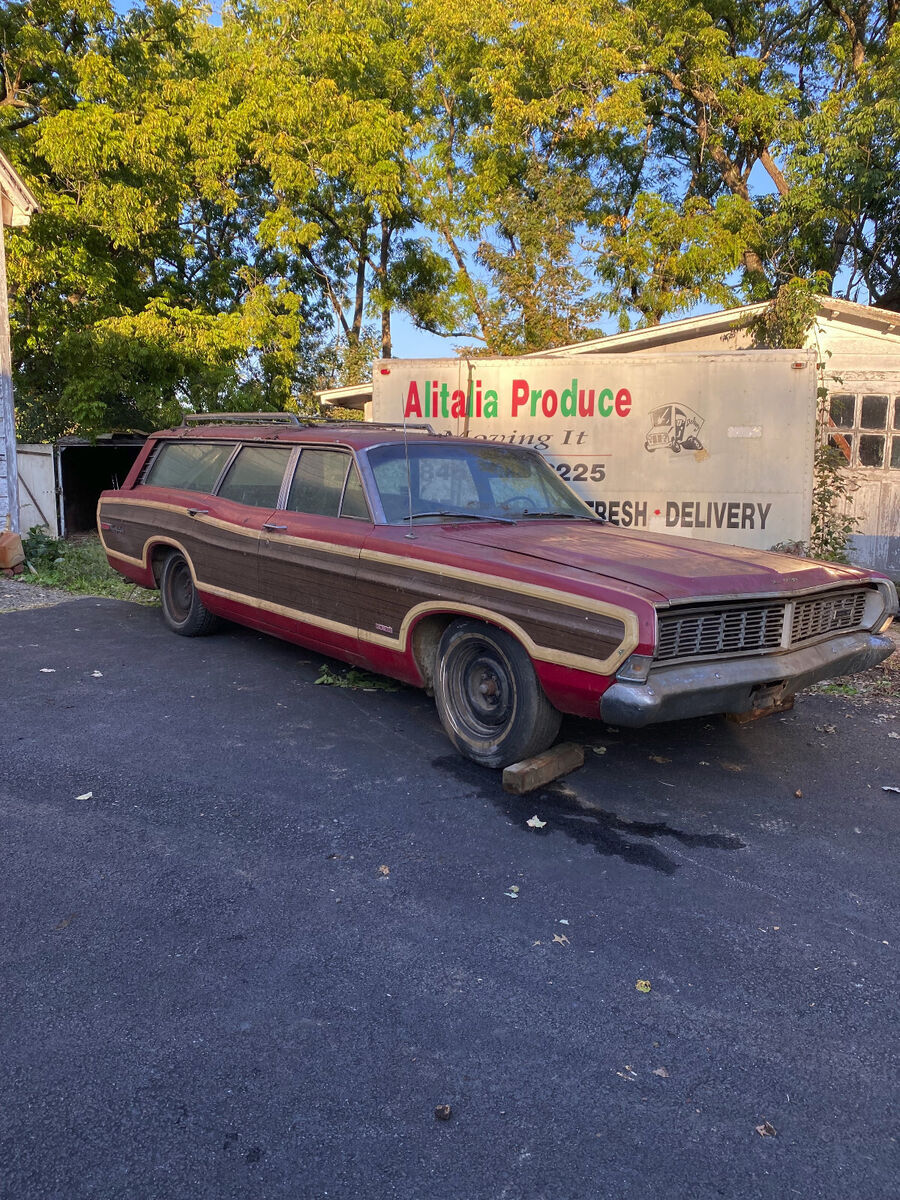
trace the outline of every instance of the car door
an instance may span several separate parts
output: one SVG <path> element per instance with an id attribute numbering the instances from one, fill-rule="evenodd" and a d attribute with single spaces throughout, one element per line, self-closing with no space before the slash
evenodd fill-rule
<path id="1" fill-rule="evenodd" d="M 260 597 L 258 559 L 260 537 L 265 523 L 277 507 L 286 471 L 293 457 L 293 448 L 288 445 L 265 445 L 243 444 L 228 465 L 214 495 L 207 499 L 202 508 L 193 511 L 202 536 L 195 550 L 195 566 L 198 578 L 224 602 L 258 610 Z"/>
<path id="2" fill-rule="evenodd" d="M 354 662 L 358 656 L 358 608 L 355 586 L 361 547 L 374 527 L 353 456 L 349 449 L 307 445 L 300 449 L 279 509 L 269 515 L 263 525 L 259 551 L 259 589 L 266 608 L 267 627 L 274 632 L 312 646 L 320 646 Z"/>

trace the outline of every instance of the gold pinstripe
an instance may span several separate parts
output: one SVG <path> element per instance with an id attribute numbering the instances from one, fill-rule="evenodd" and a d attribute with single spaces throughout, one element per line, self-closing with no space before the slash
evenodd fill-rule
<path id="1" fill-rule="evenodd" d="M 407 571 L 438 575 L 544 601 L 621 621 L 625 630 L 623 641 L 604 661 L 537 644 L 520 624 L 493 609 L 454 601 L 428 601 L 412 606 L 404 616 L 399 634 L 395 637 L 360 629 L 313 614 L 203 582 L 197 578 L 189 553 L 175 537 L 164 534 L 154 534 L 144 542 L 140 558 L 109 549 L 100 527 L 98 502 L 98 528 L 105 551 L 111 557 L 144 569 L 149 565 L 148 553 L 156 545 L 172 545 L 185 556 L 195 586 L 206 593 L 394 650 L 405 651 L 412 625 L 422 616 L 432 613 L 471 615 L 498 625 L 517 637 L 535 660 L 573 668 L 593 674 L 609 675 L 633 650 L 639 642 L 638 619 L 631 610 L 572 593 L 561 593 L 546 587 L 493 577 L 487 580 L 481 572 L 379 552 L 332 545 L 311 539 L 266 533 L 266 540 L 402 568 Z M 118 497 L 103 499 L 102 504 L 128 504 L 186 515 L 186 507 L 151 500 Z M 259 532 L 199 514 L 194 519 L 203 524 L 225 529 L 232 533 L 259 539 Z"/>

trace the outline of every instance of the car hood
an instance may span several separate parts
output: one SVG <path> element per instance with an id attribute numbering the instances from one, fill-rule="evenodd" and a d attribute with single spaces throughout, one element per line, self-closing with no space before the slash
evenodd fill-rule
<path id="1" fill-rule="evenodd" d="M 627 530 L 615 526 L 578 522 L 533 520 L 511 525 L 462 525 L 442 530 L 450 539 L 563 566 L 636 586 L 673 602 L 735 595 L 785 593 L 858 581 L 860 574 L 850 568 L 814 562 L 786 555 L 661 534 Z"/>

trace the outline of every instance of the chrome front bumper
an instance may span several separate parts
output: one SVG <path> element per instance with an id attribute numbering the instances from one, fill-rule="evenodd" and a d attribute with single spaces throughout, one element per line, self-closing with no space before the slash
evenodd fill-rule
<path id="1" fill-rule="evenodd" d="M 671 720 L 728 712 L 744 712 L 772 706 L 816 682 L 869 669 L 888 657 L 896 649 L 891 637 L 855 631 L 797 650 L 764 656 L 662 666 L 652 669 L 646 683 L 615 682 L 603 695 L 600 702 L 600 718 L 609 724 L 634 727 Z"/>

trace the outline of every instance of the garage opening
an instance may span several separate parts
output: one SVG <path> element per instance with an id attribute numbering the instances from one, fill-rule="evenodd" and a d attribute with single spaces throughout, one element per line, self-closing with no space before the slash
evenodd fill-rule
<path id="1" fill-rule="evenodd" d="M 66 537 L 95 531 L 97 502 L 102 491 L 120 486 L 128 474 L 146 440 L 146 434 L 105 434 L 93 442 L 74 437 L 64 438 L 52 445 L 20 445 L 18 454 L 20 485 L 20 526 L 24 532 L 33 525 L 45 525 L 53 536 Z"/>
<path id="2" fill-rule="evenodd" d="M 94 444 L 65 439 L 58 443 L 58 483 L 62 537 L 96 530 L 96 504 L 102 491 L 120 486 L 128 474 L 146 439 L 143 435 L 137 440 L 128 435 L 115 435 L 108 441 Z"/>

